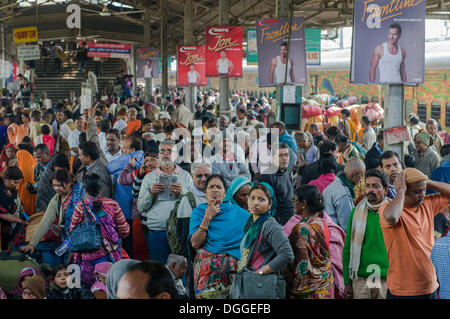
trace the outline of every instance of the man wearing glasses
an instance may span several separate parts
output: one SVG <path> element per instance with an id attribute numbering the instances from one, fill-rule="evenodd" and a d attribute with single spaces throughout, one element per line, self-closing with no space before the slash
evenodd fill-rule
<path id="1" fill-rule="evenodd" d="M 176 203 L 183 195 L 193 190 L 193 181 L 191 175 L 174 163 L 174 142 L 169 140 L 165 140 L 160 143 L 159 154 L 160 167 L 151 172 L 144 177 L 139 193 L 137 205 L 138 209 L 141 213 L 141 220 L 146 229 L 146 234 L 147 244 L 149 251 L 150 260 L 160 261 L 164 265 L 171 251 L 167 237 L 167 229 L 166 224 L 171 212 L 174 208 Z M 164 180 L 171 180 L 177 182 L 166 185 L 161 182 Z M 166 199 L 172 197 L 175 199 Z"/>

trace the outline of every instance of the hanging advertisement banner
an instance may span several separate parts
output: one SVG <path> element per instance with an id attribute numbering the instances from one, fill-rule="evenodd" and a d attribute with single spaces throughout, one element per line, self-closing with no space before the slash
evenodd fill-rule
<path id="1" fill-rule="evenodd" d="M 307 57 L 306 55 L 306 61 L 307 65 L 321 65 L 321 29 L 317 28 L 305 28 L 305 45 Z"/>
<path id="2" fill-rule="evenodd" d="M 17 53 L 18 60 L 26 61 L 31 60 L 39 60 L 40 58 L 40 52 L 39 45 L 27 45 L 23 46 L 18 46 L 17 49 L 18 55 Z"/>
<path id="3" fill-rule="evenodd" d="M 13 30 L 13 34 L 14 42 L 17 43 L 37 42 L 38 40 L 38 34 L 36 25 L 31 27 L 15 28 Z"/>
<path id="4" fill-rule="evenodd" d="M 6 79 L 10 77 L 11 75 L 11 64 L 9 61 L 5 60 L 0 60 L 0 79 Z"/>
<path id="5" fill-rule="evenodd" d="M 158 78 L 160 73 L 159 70 L 160 69 L 159 64 L 160 57 L 158 48 L 138 48 L 137 51 L 137 62 L 136 60 L 138 70 L 137 75 L 138 78 Z"/>
<path id="6" fill-rule="evenodd" d="M 420 0 L 399 2 L 383 0 L 355 0 L 354 7 L 351 72 L 351 82 L 365 84 L 369 83 L 382 84 L 405 84 L 416 85 L 424 82 L 425 60 L 425 29 L 426 1 Z"/>
<path id="7" fill-rule="evenodd" d="M 257 44 L 256 33 L 256 29 L 254 28 L 248 28 L 247 31 L 247 65 L 257 65 L 258 63 Z"/>
<path id="8" fill-rule="evenodd" d="M 242 77 L 242 67 L 243 53 L 242 49 L 243 35 L 243 27 L 239 26 L 210 26 L 206 28 L 206 76 L 215 77 Z"/>
<path id="9" fill-rule="evenodd" d="M 177 46 L 177 86 L 204 86 L 208 85 L 208 80 L 206 76 L 205 45 L 198 46 Z"/>
<path id="10" fill-rule="evenodd" d="M 305 85 L 307 77 L 306 63 L 305 36 L 304 19 L 301 17 L 293 17 L 291 27 L 288 18 L 275 18 L 269 19 L 265 18 L 257 19 L 256 23 L 258 62 L 258 72 L 259 86 L 276 86 L 284 83 L 286 78 L 286 84 L 295 85 Z M 289 49 L 289 61 L 287 61 L 288 44 L 289 34 L 291 30 L 291 35 Z"/>
<path id="11" fill-rule="evenodd" d="M 116 58 L 124 58 L 122 59 L 130 58 L 131 52 L 131 44 L 104 43 L 88 42 L 88 57 Z"/>

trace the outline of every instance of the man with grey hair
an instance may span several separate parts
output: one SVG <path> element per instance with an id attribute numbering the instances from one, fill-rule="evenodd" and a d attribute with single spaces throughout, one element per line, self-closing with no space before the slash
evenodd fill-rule
<path id="1" fill-rule="evenodd" d="M 182 169 L 174 163 L 174 142 L 169 140 L 165 140 L 160 143 L 159 152 L 160 167 L 151 172 L 144 177 L 138 198 L 137 205 L 138 209 L 141 213 L 141 220 L 146 229 L 146 236 L 150 259 L 164 263 L 171 252 L 167 237 L 167 220 L 177 201 L 182 195 L 192 190 L 193 182 L 190 174 Z"/>
<path id="2" fill-rule="evenodd" d="M 433 144 L 435 148 L 437 153 L 440 154 L 442 148 L 445 144 L 442 138 L 438 133 L 438 124 L 436 120 L 434 119 L 428 119 L 426 123 L 426 129 L 427 131 L 431 136 L 433 140 Z"/>
<path id="3" fill-rule="evenodd" d="M 219 125 L 221 130 L 223 130 L 227 128 L 228 128 L 229 122 L 229 117 L 225 115 L 221 115 L 219 119 Z"/>
<path id="4" fill-rule="evenodd" d="M 167 259 L 167 261 L 165 266 L 169 271 L 179 295 L 183 298 L 183 297 L 187 298 L 187 291 L 183 284 L 182 278 L 187 272 L 187 259 L 183 256 L 178 255 L 174 254 L 170 254 Z"/>
<path id="5" fill-rule="evenodd" d="M 351 158 L 346 164 L 343 172 L 338 173 L 334 181 L 325 188 L 323 192 L 323 199 L 325 207 L 325 211 L 334 222 L 346 230 L 350 215 L 354 207 L 355 195 L 355 186 L 358 185 L 365 174 L 365 165 L 363 161 L 358 158 Z"/>

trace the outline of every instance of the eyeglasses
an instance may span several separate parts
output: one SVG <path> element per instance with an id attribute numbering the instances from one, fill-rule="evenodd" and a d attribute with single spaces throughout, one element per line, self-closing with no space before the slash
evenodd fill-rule
<path id="1" fill-rule="evenodd" d="M 199 179 L 202 177 L 208 178 L 210 175 L 211 174 L 196 174 L 195 177 Z"/>
<path id="2" fill-rule="evenodd" d="M 162 154 L 169 154 L 173 151 L 170 149 L 161 149 L 159 152 Z"/>

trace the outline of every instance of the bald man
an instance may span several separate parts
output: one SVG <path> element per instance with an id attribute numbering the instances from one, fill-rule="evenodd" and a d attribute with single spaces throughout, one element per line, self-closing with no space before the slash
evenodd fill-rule
<path id="1" fill-rule="evenodd" d="M 171 276 L 168 270 L 161 263 L 153 261 L 145 261 L 132 266 L 122 277 L 119 282 L 116 295 L 118 299 L 170 299 L 177 296 L 177 292 Z"/>
<path id="2" fill-rule="evenodd" d="M 336 224 L 340 225 L 346 231 L 350 214 L 354 207 L 355 195 L 355 186 L 360 183 L 365 173 L 365 165 L 363 161 L 358 158 L 351 158 L 346 164 L 343 172 L 338 173 L 334 181 L 325 188 L 323 192 L 323 198 L 326 212 Z"/>
<path id="3" fill-rule="evenodd" d="M 432 248 L 434 244 L 434 216 L 438 214 L 448 206 L 450 195 L 450 184 L 428 180 L 427 176 L 415 168 L 407 168 L 395 179 L 394 183 L 397 193 L 392 201 L 381 206 L 379 212 L 382 231 L 388 254 L 389 267 L 387 277 L 387 299 L 436 299 L 437 291 L 439 285 L 434 267 L 430 257 Z M 439 193 L 431 195 L 425 195 L 427 187 Z"/>

